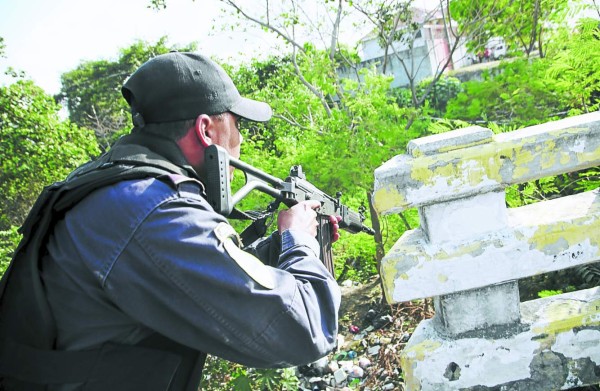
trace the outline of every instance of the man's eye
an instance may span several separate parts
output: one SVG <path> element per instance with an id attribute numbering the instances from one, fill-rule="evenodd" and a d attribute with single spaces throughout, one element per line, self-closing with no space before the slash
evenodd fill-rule
<path id="1" fill-rule="evenodd" d="M 237 123 L 237 128 L 240 132 L 247 131 L 248 131 L 250 126 L 249 121 L 246 120 L 246 119 L 239 117 Z"/>

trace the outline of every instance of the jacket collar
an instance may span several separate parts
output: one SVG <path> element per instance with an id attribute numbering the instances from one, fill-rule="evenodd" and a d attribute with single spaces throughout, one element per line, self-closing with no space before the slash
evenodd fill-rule
<path id="1" fill-rule="evenodd" d="M 142 164 L 163 167 L 167 165 L 170 170 L 176 173 L 197 179 L 200 179 L 196 171 L 189 165 L 176 142 L 172 139 L 151 133 L 141 132 L 135 132 L 120 138 L 112 147 L 108 153 L 110 162 L 137 165 Z"/>

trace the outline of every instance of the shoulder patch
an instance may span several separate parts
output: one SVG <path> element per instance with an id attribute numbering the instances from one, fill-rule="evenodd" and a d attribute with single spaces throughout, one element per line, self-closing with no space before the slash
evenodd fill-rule
<path id="1" fill-rule="evenodd" d="M 251 254 L 244 251 L 234 242 L 234 237 L 238 243 L 241 243 L 239 236 L 232 226 L 224 222 L 220 222 L 214 230 L 216 236 L 223 245 L 226 251 L 242 270 L 251 278 L 260 285 L 265 288 L 270 290 L 275 288 L 275 280 L 271 270 L 258 259 Z"/>

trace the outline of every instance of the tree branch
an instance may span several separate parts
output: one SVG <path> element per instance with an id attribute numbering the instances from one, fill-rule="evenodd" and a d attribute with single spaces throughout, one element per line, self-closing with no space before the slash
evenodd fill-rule
<path id="1" fill-rule="evenodd" d="M 268 0 L 267 1 L 267 23 L 264 22 L 257 18 L 253 17 L 238 5 L 235 1 L 231 0 L 220 0 L 221 2 L 229 5 L 242 15 L 247 19 L 257 24 L 262 27 L 271 31 L 288 42 L 301 51 L 304 52 L 304 49 L 302 45 L 294 40 L 294 39 L 276 27 L 271 24 L 269 20 L 269 13 Z"/>
<path id="2" fill-rule="evenodd" d="M 305 79 L 297 63 L 296 56 L 296 51 L 294 48 L 292 55 L 292 62 L 296 73 L 300 80 L 315 96 L 319 98 L 329 118 L 332 114 L 323 94 L 315 87 Z"/>

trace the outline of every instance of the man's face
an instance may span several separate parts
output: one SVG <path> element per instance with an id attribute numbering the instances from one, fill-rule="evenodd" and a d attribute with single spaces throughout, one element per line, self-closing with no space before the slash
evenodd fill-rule
<path id="1" fill-rule="evenodd" d="M 213 135 L 212 139 L 213 143 L 223 147 L 234 158 L 239 159 L 240 155 L 240 148 L 243 138 L 239 130 L 240 117 L 230 112 L 227 112 L 222 114 L 221 118 L 213 117 L 217 131 Z"/>

